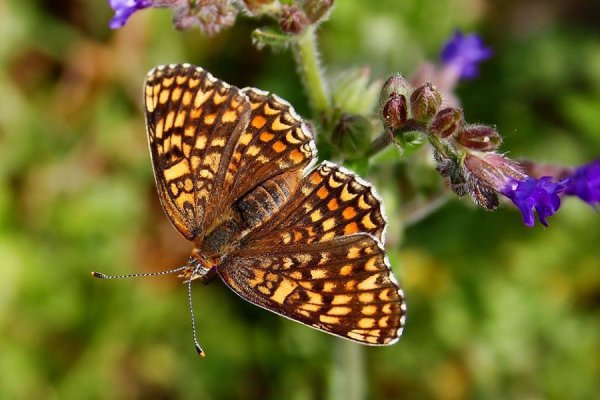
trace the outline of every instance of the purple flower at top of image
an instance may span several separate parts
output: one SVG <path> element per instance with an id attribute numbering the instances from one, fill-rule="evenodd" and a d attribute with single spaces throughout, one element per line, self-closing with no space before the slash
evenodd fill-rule
<path id="1" fill-rule="evenodd" d="M 142 9 L 147 8 L 153 5 L 152 0 L 108 0 L 111 7 L 115 12 L 114 16 L 109 23 L 109 27 L 112 29 L 116 29 L 120 28 L 125 25 L 130 16 L 135 12 Z"/>
<path id="2" fill-rule="evenodd" d="M 479 73 L 478 64 L 490 58 L 493 52 L 491 48 L 485 46 L 482 38 L 476 34 L 465 35 L 457 29 L 453 36 L 447 41 L 442 50 L 441 54 L 441 58 L 444 65 L 453 67 L 459 69 L 459 75 L 461 79 L 471 79 L 476 77 Z"/>
<path id="3" fill-rule="evenodd" d="M 566 184 L 565 194 L 576 196 L 593 206 L 600 203 L 600 159 L 598 159 L 589 164 L 587 164 L 577 168 L 572 175 L 565 179 L 565 186 Z"/>
<path id="4" fill-rule="evenodd" d="M 534 209 L 540 221 L 544 226 L 548 226 L 547 217 L 552 216 L 559 208 L 561 204 L 559 194 L 566 189 L 564 181 L 554 182 L 552 177 L 545 176 L 539 179 L 529 177 L 523 180 L 510 179 L 507 185 L 502 189 L 501 193 L 510 198 L 522 214 L 523 222 L 530 227 L 534 226 L 535 222 Z"/>

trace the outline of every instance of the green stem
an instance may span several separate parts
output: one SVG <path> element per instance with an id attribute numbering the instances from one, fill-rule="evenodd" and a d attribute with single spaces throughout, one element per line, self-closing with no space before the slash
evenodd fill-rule
<path id="1" fill-rule="evenodd" d="M 363 400 L 366 396 L 365 368 L 364 359 L 364 348 L 359 344 L 346 340 L 338 340 L 335 341 L 333 348 L 333 359 L 334 365 L 331 371 L 328 400 Z"/>
<path id="2" fill-rule="evenodd" d="M 314 116 L 321 119 L 327 119 L 330 108 L 330 100 L 327 85 L 322 73 L 316 39 L 315 28 L 309 25 L 303 33 L 298 36 L 294 43 L 293 48 L 294 55 L 298 66 L 300 75 L 306 91 Z"/>
<path id="3" fill-rule="evenodd" d="M 381 134 L 371 142 L 368 150 L 366 151 L 365 156 L 366 158 L 370 158 L 383 150 L 394 141 L 394 137 L 393 133 L 389 132 L 387 130 Z"/>
<path id="4" fill-rule="evenodd" d="M 432 134 L 428 134 L 427 137 L 430 143 L 434 148 L 436 150 L 443 156 L 446 158 L 450 158 L 455 159 L 456 155 L 454 151 L 441 141 L 438 137 L 438 136 Z"/>
<path id="5" fill-rule="evenodd" d="M 407 132 L 418 131 L 424 133 L 426 132 L 426 128 L 423 123 L 418 122 L 413 120 L 408 120 L 404 126 L 400 129 L 396 131 L 392 132 L 386 130 L 382 133 L 376 138 L 372 141 L 368 149 L 365 153 L 365 157 L 370 158 L 385 149 L 386 147 L 394 142 L 394 138 L 403 134 Z"/>

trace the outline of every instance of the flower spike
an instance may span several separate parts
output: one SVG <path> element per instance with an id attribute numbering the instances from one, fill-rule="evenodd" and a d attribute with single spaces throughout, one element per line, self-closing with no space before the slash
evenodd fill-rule
<path id="1" fill-rule="evenodd" d="M 521 212 L 523 217 L 523 221 L 527 226 L 532 227 L 535 223 L 534 208 L 540 221 L 545 226 L 549 226 L 546 219 L 557 211 L 561 204 L 559 194 L 566 188 L 562 181 L 554 183 L 552 177 L 544 177 L 537 179 L 528 177 L 524 180 L 511 180 L 501 192 L 506 196 L 511 199 Z"/>
<path id="2" fill-rule="evenodd" d="M 111 7 L 115 12 L 114 16 L 109 23 L 109 27 L 112 29 L 116 29 L 120 28 L 125 25 L 130 16 L 135 12 L 142 9 L 147 8 L 152 6 L 153 4 L 151 0 L 108 0 Z"/>
<path id="3" fill-rule="evenodd" d="M 465 79 L 470 79 L 474 78 L 479 74 L 478 65 L 482 62 L 490 58 L 493 52 L 490 47 L 486 47 L 481 37 L 477 34 L 465 35 L 457 29 L 452 37 L 445 45 L 441 53 L 441 57 L 443 64 L 456 68 L 458 70 L 460 78 Z"/>
<path id="4" fill-rule="evenodd" d="M 566 180 L 566 185 L 565 194 L 576 196 L 593 206 L 600 203 L 600 158 L 591 163 L 577 168 L 573 174 L 568 178 Z"/>

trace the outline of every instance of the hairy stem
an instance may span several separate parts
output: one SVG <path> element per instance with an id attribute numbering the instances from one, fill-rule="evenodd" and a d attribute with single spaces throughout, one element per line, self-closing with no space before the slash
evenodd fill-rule
<path id="1" fill-rule="evenodd" d="M 443 142 L 436 135 L 430 134 L 427 137 L 430 143 L 434 148 L 436 150 L 442 155 L 446 158 L 450 158 L 455 159 L 457 156 L 453 150 L 449 146 Z"/>
<path id="2" fill-rule="evenodd" d="M 315 31 L 313 26 L 309 26 L 303 33 L 299 35 L 294 43 L 293 48 L 294 55 L 298 66 L 300 75 L 308 97 L 314 116 L 321 119 L 327 119 L 330 108 L 330 101 L 328 88 L 321 69 L 319 52 L 317 47 Z"/>

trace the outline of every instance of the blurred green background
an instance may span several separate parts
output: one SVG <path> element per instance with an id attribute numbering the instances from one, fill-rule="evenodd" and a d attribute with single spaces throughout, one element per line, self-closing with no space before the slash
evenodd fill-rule
<path id="1" fill-rule="evenodd" d="M 194 30 L 181 33 L 172 29 L 170 11 L 148 10 L 135 14 L 125 28 L 112 32 L 106 25 L 113 14 L 104 0 L 7 0 L 0 4 L 0 399 L 306 399 L 343 398 L 349 380 L 370 399 L 501 399 L 593 399 L 600 391 L 600 216 L 589 206 L 569 198 L 547 227 L 524 228 L 518 213 L 508 206 L 491 214 L 471 206 L 468 201 L 453 200 L 417 224 L 403 228 L 393 175 L 370 174 L 385 198 L 390 224 L 387 247 L 395 272 L 405 289 L 409 310 L 405 332 L 399 343 L 389 348 L 359 347 L 294 323 L 247 304 L 217 281 L 207 286 L 197 285 L 194 292 L 199 338 L 208 356 L 200 361 L 193 348 L 185 289 L 175 277 L 113 281 L 97 281 L 88 276 L 91 269 L 113 274 L 154 271 L 182 265 L 192 247 L 171 227 L 158 202 L 147 148 L 141 100 L 142 83 L 147 70 L 160 63 L 191 62 L 238 86 L 254 86 L 280 94 L 308 118 L 308 107 L 289 52 L 258 51 L 251 46 L 250 31 L 266 22 L 240 17 L 234 27 L 211 39 Z M 383 78 L 396 71 L 409 76 L 425 59 L 435 60 L 441 45 L 456 27 L 481 33 L 496 52 L 477 80 L 460 84 L 459 92 L 468 121 L 494 124 L 506 139 L 503 149 L 513 156 L 577 166 L 600 156 L 600 3 L 596 0 L 563 1 L 403 0 L 368 1 L 338 0 L 331 19 L 318 30 L 328 75 L 353 66 L 370 66 L 373 76 Z"/>

